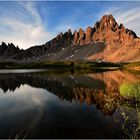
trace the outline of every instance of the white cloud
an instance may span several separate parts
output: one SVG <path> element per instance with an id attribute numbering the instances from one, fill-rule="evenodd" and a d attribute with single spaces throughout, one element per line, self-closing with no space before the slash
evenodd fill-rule
<path id="1" fill-rule="evenodd" d="M 45 28 L 37 11 L 35 8 L 34 4 L 31 2 L 27 2 L 25 3 L 19 2 L 19 6 L 20 4 L 21 8 L 25 8 L 23 9 L 30 14 L 33 19 L 33 21 L 32 22 L 28 22 L 25 20 L 20 20 L 20 17 L 19 17 L 19 21 L 17 18 L 16 20 L 14 14 L 12 17 L 7 15 L 7 17 L 0 16 L 0 25 L 4 25 L 2 26 L 0 28 L 0 32 L 2 32 L 2 34 L 0 34 L 0 42 L 4 41 L 4 42 L 8 43 L 12 42 L 16 45 L 17 45 L 21 48 L 25 49 L 30 47 L 36 45 L 42 44 L 53 38 L 54 36 L 53 34 L 45 31 Z M 20 15 L 18 10 L 18 17 Z M 23 13 L 21 13 L 21 16 L 23 15 Z M 3 27 L 4 26 L 4 29 Z"/>

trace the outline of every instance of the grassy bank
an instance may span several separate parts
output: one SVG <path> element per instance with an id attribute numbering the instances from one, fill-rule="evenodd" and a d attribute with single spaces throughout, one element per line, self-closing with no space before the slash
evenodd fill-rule
<path id="1" fill-rule="evenodd" d="M 29 62 L 24 62 L 8 61 L 0 61 L 0 69 L 47 69 L 51 68 L 56 69 L 62 68 L 65 69 L 69 68 L 70 69 L 83 69 L 100 70 L 112 70 L 121 69 L 136 70 L 136 66 L 138 68 L 140 68 L 140 62 L 126 63 L 120 63 L 104 62 L 99 62 L 83 61 L 45 61 Z M 138 69 L 139 70 L 140 72 L 140 69 Z"/>
<path id="2" fill-rule="evenodd" d="M 121 65 L 117 63 L 105 62 L 95 62 L 79 61 L 42 61 L 32 62 L 24 63 L 22 62 L 20 63 L 12 61 L 11 62 L 1 61 L 0 62 L 0 69 L 9 69 L 13 68 L 18 69 L 22 68 L 27 69 L 33 69 L 38 68 L 36 69 L 49 68 L 67 68 L 84 69 L 90 69 L 88 68 L 93 69 L 117 69 L 121 67 Z"/>

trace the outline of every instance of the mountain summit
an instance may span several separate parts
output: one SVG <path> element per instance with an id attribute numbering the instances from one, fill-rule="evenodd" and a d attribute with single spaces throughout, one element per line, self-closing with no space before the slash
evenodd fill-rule
<path id="1" fill-rule="evenodd" d="M 56 37 L 45 44 L 44 45 L 36 46 L 29 48 L 30 49 L 20 51 L 18 54 L 13 57 L 13 59 L 28 60 L 28 61 L 47 60 L 84 60 L 101 61 L 120 62 L 133 61 L 140 61 L 140 40 L 137 36 L 133 31 L 126 28 L 125 28 L 123 24 L 118 24 L 115 19 L 112 15 L 105 15 L 99 20 L 101 21 L 97 21 L 93 27 L 88 26 L 85 31 L 81 28 L 77 31 L 75 30 L 73 34 L 70 29 L 67 32 L 63 33 L 59 33 Z"/>
<path id="2" fill-rule="evenodd" d="M 122 42 L 127 41 L 127 42 L 132 39 L 137 38 L 136 34 L 132 31 L 128 29 L 125 29 L 125 28 L 122 23 L 119 26 L 118 24 L 112 15 L 106 15 L 102 17 L 101 20 L 96 22 L 93 28 L 91 27 L 87 27 L 85 32 L 80 28 L 78 32 L 76 30 L 74 33 L 74 38 L 73 45 L 83 45 L 88 44 L 94 42 L 98 42 L 103 41 L 111 44 L 108 45 L 111 45 L 115 41 L 113 40 L 119 41 L 119 45 Z"/>

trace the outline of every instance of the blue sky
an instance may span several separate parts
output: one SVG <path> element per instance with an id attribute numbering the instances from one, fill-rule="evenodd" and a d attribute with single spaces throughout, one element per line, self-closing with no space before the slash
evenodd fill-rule
<path id="1" fill-rule="evenodd" d="M 116 2 L 110 1 L 66 1 L 29 1 L 31 2 L 23 1 L 16 1 L 11 2 L 7 1 L 1 1 L 0 4 L 0 42 L 4 41 L 7 43 L 12 42 L 17 45 L 21 48 L 25 49 L 30 47 L 34 45 L 42 44 L 48 41 L 54 37 L 60 32 L 66 32 L 69 28 L 73 30 L 71 31 L 78 30 L 81 26 L 84 30 L 88 25 L 94 26 L 95 22 L 99 20 L 103 15 L 108 14 L 112 14 L 116 19 L 118 23 L 123 23 L 126 27 L 131 29 L 136 32 L 139 37 L 140 35 L 140 1 L 134 1 L 136 2 L 128 1 L 123 1 L 125 2 L 120 1 Z"/>

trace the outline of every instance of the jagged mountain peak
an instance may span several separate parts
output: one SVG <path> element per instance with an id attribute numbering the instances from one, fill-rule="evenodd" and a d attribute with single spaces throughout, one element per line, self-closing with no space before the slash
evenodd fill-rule
<path id="1" fill-rule="evenodd" d="M 110 15 L 105 15 L 98 21 L 97 21 L 93 27 L 87 26 L 86 30 L 84 30 L 81 28 L 80 27 L 78 31 L 76 30 L 74 31 L 73 36 L 73 41 L 72 41 L 74 46 L 90 44 L 91 43 L 99 41 L 103 41 L 112 39 L 114 40 L 115 38 L 110 37 L 112 36 L 116 36 L 116 38 L 133 38 L 137 38 L 137 36 L 135 32 L 131 30 L 125 28 L 123 24 L 118 24 L 112 14 L 108 14 Z"/>
<path id="2" fill-rule="evenodd" d="M 121 29 L 125 30 L 125 28 L 122 22 L 119 26 L 119 29 Z"/>
<path id="3" fill-rule="evenodd" d="M 71 29 L 67 29 L 69 30 L 64 33 L 66 34 L 70 34 L 71 36 L 72 32 Z"/>
<path id="4" fill-rule="evenodd" d="M 108 15 L 104 15 L 100 20 L 96 22 L 93 28 L 95 31 L 95 33 L 98 29 L 99 32 L 108 30 L 109 29 L 113 31 L 114 32 L 119 29 L 125 29 L 124 25 L 122 23 L 119 25 L 116 20 L 113 16 L 114 15 L 110 14 Z"/>
<path id="5" fill-rule="evenodd" d="M 102 29 L 103 29 L 110 26 L 113 27 L 111 26 L 117 25 L 117 23 L 114 17 L 112 16 L 114 15 L 104 15 L 99 22 L 101 30 Z"/>
<path id="6" fill-rule="evenodd" d="M 5 42 L 3 42 L 2 41 L 1 46 L 7 46 Z"/>
<path id="7" fill-rule="evenodd" d="M 100 18 L 100 22 L 107 22 L 105 23 L 109 22 L 111 24 L 116 22 L 116 21 L 112 14 L 107 15 L 102 16 L 101 20 Z"/>

